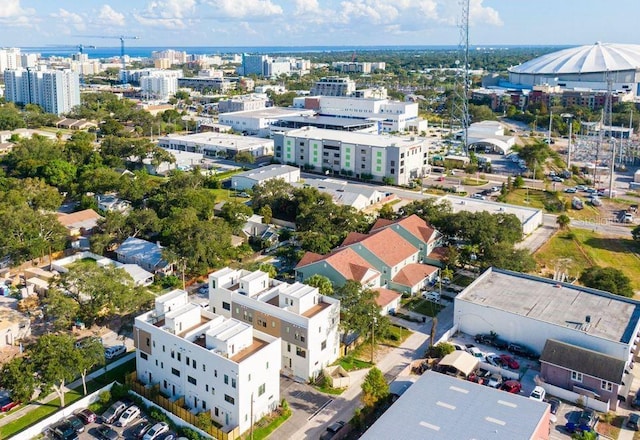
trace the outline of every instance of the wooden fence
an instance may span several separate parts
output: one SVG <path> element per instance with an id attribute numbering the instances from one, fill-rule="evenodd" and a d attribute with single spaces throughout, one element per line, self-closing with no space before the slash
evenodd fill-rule
<path id="1" fill-rule="evenodd" d="M 190 425 L 197 426 L 198 415 L 183 407 L 184 403 L 184 396 L 173 401 L 168 399 L 160 394 L 160 387 L 158 383 L 149 388 L 138 381 L 134 371 L 129 378 L 128 383 L 131 388 L 131 390 L 176 416 Z M 234 428 L 231 432 L 226 432 L 220 428 L 213 426 L 208 430 L 204 430 L 209 434 L 218 440 L 235 440 L 240 438 L 239 427 Z"/>

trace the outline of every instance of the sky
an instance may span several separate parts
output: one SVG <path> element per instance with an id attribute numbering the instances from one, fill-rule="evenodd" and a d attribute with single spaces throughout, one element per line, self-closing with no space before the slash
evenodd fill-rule
<path id="1" fill-rule="evenodd" d="M 132 46 L 354 46 L 381 45 L 458 45 L 460 38 L 457 26 L 461 16 L 458 0 L 106 0 L 0 0 L 0 47 L 39 47 L 51 45 L 80 44 L 111 47 L 119 45 L 117 39 L 98 39 L 87 36 L 138 36 L 138 40 L 126 42 Z M 640 15 L 640 0 L 470 0 L 470 44 L 480 46 L 513 45 L 580 45 L 600 42 L 640 44 L 635 22 Z"/>

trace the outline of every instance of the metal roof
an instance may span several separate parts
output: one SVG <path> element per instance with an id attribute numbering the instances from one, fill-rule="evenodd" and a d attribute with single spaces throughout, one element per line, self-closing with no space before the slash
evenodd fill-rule
<path id="1" fill-rule="evenodd" d="M 428 370 L 424 375 L 405 391 L 402 395 L 365 433 L 360 439 L 367 440 L 392 439 L 413 440 L 458 440 L 485 439 L 500 440 L 529 439 L 534 437 L 549 410 L 548 404 L 471 382 L 458 379 Z"/>
<path id="2" fill-rule="evenodd" d="M 509 69 L 511 73 L 528 74 L 568 74 L 636 70 L 640 69 L 640 45 L 628 44 L 617 44 L 596 42 L 595 44 L 566 49 L 544 55 Z"/>

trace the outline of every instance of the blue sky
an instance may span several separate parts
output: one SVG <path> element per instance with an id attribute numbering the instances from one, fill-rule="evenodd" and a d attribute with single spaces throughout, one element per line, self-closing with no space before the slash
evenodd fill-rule
<path id="1" fill-rule="evenodd" d="M 179 46 L 368 45 L 458 45 L 459 36 L 456 24 L 459 19 L 458 0 L 107 0 L 0 0 L 0 46 L 38 46 L 81 43 L 115 47 L 119 42 L 77 37 L 84 35 L 134 35 L 141 38 L 131 42 L 131 46 Z M 597 41 L 617 43 L 640 43 L 635 22 L 640 15 L 640 0 L 471 0 L 470 42 L 476 45 L 500 45 L 504 44 L 533 45 L 572 45 L 591 44 Z"/>

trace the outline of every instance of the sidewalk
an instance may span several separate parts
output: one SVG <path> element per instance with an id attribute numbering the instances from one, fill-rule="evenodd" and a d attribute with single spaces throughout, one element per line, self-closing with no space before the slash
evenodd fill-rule
<path id="1" fill-rule="evenodd" d="M 59 397 L 56 392 L 54 392 L 42 398 L 24 406 L 1 419 L 0 420 L 0 426 L 6 425 L 20 418 L 35 409 Z M 131 352 L 106 366 L 106 368 L 101 368 L 87 375 L 86 380 L 87 382 L 117 367 L 130 360 L 135 358 L 135 352 Z M 65 393 L 79 386 L 82 386 L 82 379 L 80 378 L 66 385 L 65 386 Z"/>

